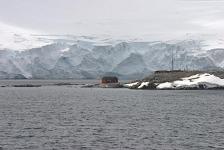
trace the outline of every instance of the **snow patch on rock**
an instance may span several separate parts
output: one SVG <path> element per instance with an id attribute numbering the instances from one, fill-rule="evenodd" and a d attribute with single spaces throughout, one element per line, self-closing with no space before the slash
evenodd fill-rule
<path id="1" fill-rule="evenodd" d="M 124 84 L 123 86 L 127 88 L 130 88 L 139 84 L 139 82 L 133 82 L 135 83 Z"/>
<path id="2" fill-rule="evenodd" d="M 139 85 L 138 89 L 141 89 L 148 86 L 149 84 L 149 82 L 142 82 L 140 86 Z"/>
<path id="3" fill-rule="evenodd" d="M 193 88 L 207 88 L 205 89 L 215 88 L 224 87 L 224 79 L 222 79 L 214 75 L 208 74 L 209 73 L 205 73 L 203 74 L 197 74 L 189 77 L 183 78 L 181 79 L 183 80 L 179 80 L 172 82 L 168 82 L 162 83 L 157 86 L 157 89 L 176 89 Z"/>

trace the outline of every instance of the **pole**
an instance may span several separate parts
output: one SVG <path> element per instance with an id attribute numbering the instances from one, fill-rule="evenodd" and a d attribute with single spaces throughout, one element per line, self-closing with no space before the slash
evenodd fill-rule
<path id="1" fill-rule="evenodd" d="M 172 50 L 172 54 L 171 67 L 172 67 L 171 69 L 173 72 L 174 68 L 174 58 L 173 47 Z"/>

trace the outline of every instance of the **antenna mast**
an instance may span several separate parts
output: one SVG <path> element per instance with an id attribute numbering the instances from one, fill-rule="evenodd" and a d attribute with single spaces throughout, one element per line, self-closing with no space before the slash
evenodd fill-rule
<path id="1" fill-rule="evenodd" d="M 171 67 L 172 67 L 171 69 L 173 72 L 174 68 L 174 56 L 173 47 L 172 50 L 172 54 Z"/>

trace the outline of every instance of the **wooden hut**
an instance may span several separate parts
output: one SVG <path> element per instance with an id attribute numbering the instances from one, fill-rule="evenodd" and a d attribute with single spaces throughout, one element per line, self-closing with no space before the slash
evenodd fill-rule
<path id="1" fill-rule="evenodd" d="M 101 80 L 101 83 L 104 84 L 117 83 L 118 83 L 118 78 L 114 76 L 105 76 L 107 77 L 103 77 Z"/>

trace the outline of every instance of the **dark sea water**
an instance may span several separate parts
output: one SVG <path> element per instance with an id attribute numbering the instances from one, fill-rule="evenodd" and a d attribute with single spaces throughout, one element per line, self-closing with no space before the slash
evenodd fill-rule
<path id="1" fill-rule="evenodd" d="M 0 88 L 0 149 L 7 150 L 25 149 L 30 150 L 36 149 L 41 150 L 60 150 L 64 149 L 79 150 L 145 150 L 172 150 L 176 149 L 185 150 L 224 150 L 224 91 L 154 91 L 142 90 L 114 89 L 86 88 L 77 88 L 73 86 L 44 86 L 31 88 L 25 87 L 8 87 Z"/>

